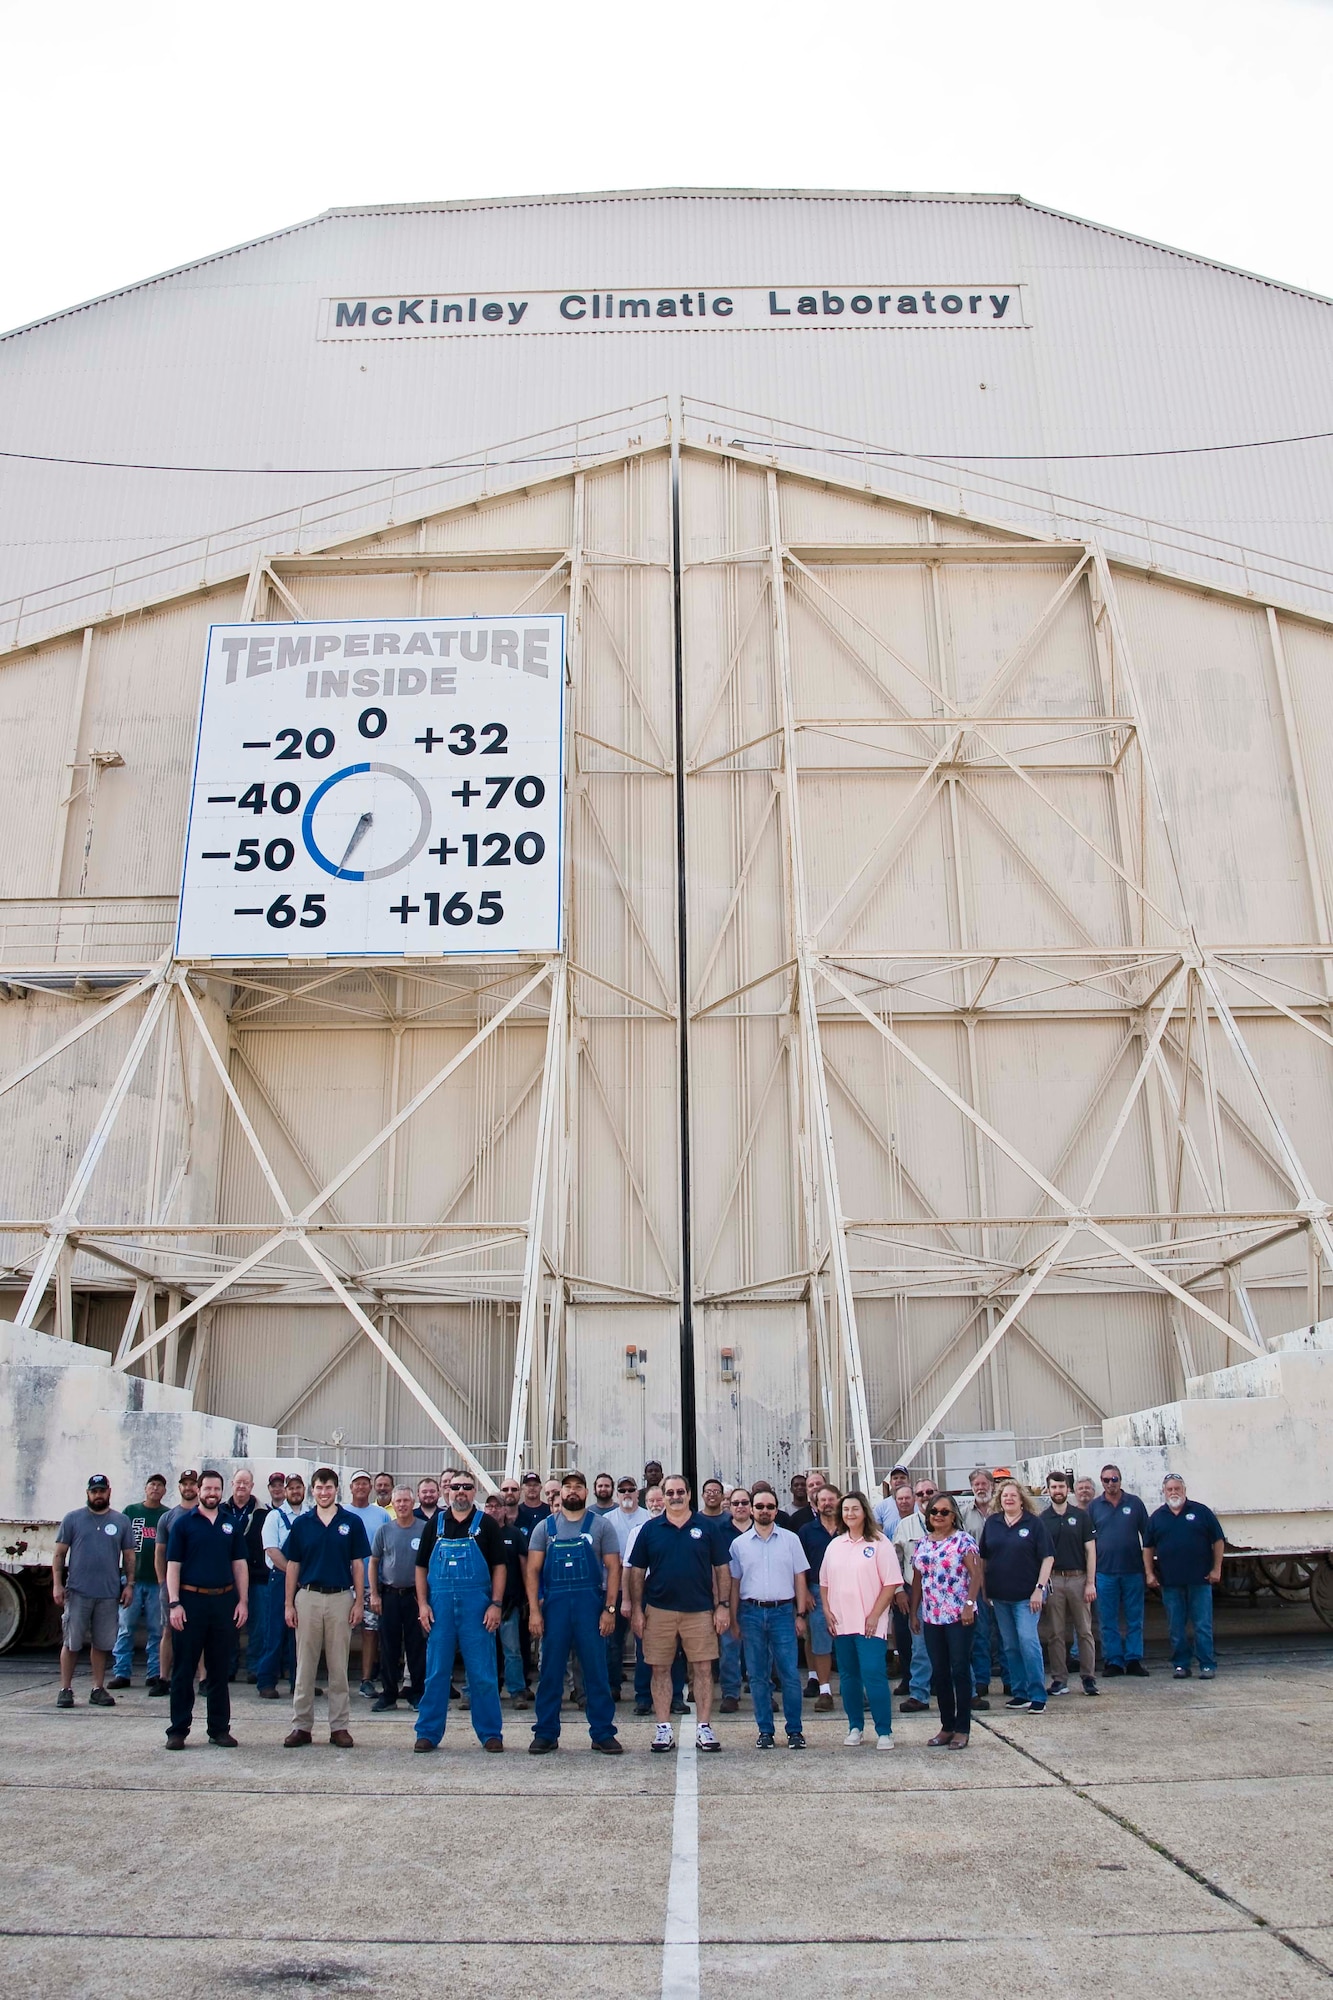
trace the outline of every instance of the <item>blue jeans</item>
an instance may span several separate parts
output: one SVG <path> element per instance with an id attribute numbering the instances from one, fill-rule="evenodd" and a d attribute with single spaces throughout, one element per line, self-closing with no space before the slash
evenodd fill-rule
<path id="1" fill-rule="evenodd" d="M 1203 1583 L 1183 1586 L 1162 1586 L 1161 1593 L 1169 1624 L 1173 1666 L 1189 1667 L 1191 1662 L 1189 1627 L 1193 1627 L 1194 1651 L 1201 1669 L 1215 1670 L 1216 1662 L 1213 1646 L 1213 1599 L 1211 1585 Z"/>
<path id="2" fill-rule="evenodd" d="M 813 1672 L 815 1658 L 831 1657 L 833 1653 L 833 1642 L 820 1604 L 816 1598 L 807 1616 L 806 1656 L 810 1667 Z"/>
<path id="3" fill-rule="evenodd" d="M 445 1733 L 449 1698 L 450 1675 L 456 1650 L 461 1650 L 467 1675 L 473 1729 L 480 1742 L 502 1737 L 503 1725 L 499 1698 L 494 1636 L 484 1628 L 483 1617 L 491 1601 L 490 1587 L 476 1583 L 452 1587 L 437 1582 L 432 1563 L 430 1601 L 434 1621 L 427 1642 L 426 1681 L 418 1711 L 415 1734 L 437 1745 Z"/>
<path id="4" fill-rule="evenodd" d="M 771 1675 L 775 1667 L 781 1684 L 784 1725 L 789 1738 L 802 1732 L 802 1695 L 797 1646 L 794 1604 L 766 1608 L 741 1601 L 739 1614 L 741 1631 L 750 1670 L 751 1694 L 757 1728 L 762 1735 L 774 1733 Z"/>
<path id="5" fill-rule="evenodd" d="M 256 1619 L 256 1628 L 251 1639 L 250 1656 L 254 1681 L 260 1688 L 275 1688 L 279 1680 L 286 1678 L 295 1686 L 295 1635 L 285 1622 L 285 1573 L 275 1571 L 268 1585 L 260 1592 L 251 1596 L 250 1603 Z"/>
<path id="6" fill-rule="evenodd" d="M 1114 1575 L 1099 1571 L 1096 1578 L 1098 1607 L 1101 1620 L 1104 1666 L 1124 1666 L 1127 1661 L 1142 1660 L 1144 1642 L 1144 1614 L 1146 1583 L 1144 1574 Z M 1123 1612 L 1125 1632 L 1122 1638 L 1119 1622 Z"/>
<path id="7" fill-rule="evenodd" d="M 557 1742 L 561 1732 L 560 1714 L 566 1667 L 572 1651 L 582 1663 L 589 1734 L 595 1743 L 616 1738 L 615 1713 L 607 1672 L 606 1643 L 598 1625 L 605 1598 L 602 1589 L 551 1589 L 541 1604 L 544 1623 L 540 1671 L 535 1704 L 534 1737 Z"/>
<path id="8" fill-rule="evenodd" d="M 1038 1634 L 1039 1618 L 1026 1599 L 1015 1602 L 991 1600 L 991 1606 L 1004 1648 L 1010 1687 L 1014 1696 L 1022 1696 L 1033 1702 L 1046 1703 L 1046 1691 L 1043 1655 Z"/>
<path id="9" fill-rule="evenodd" d="M 641 1641 L 635 1640 L 634 1692 L 636 1705 L 651 1705 L 651 1669 L 644 1660 Z M 686 1684 L 687 1664 L 683 1651 L 679 1646 L 672 1664 L 672 1699 L 677 1702 L 683 1699 Z"/>
<path id="10" fill-rule="evenodd" d="M 118 1616 L 118 1630 L 113 1657 L 113 1673 L 115 1677 L 131 1677 L 134 1635 L 141 1617 L 146 1629 L 146 1674 L 150 1681 L 159 1678 L 162 1617 L 160 1587 L 154 1583 L 136 1583 L 130 1606 L 121 1606 Z"/>
<path id="11" fill-rule="evenodd" d="M 884 1737 L 892 1733 L 892 1700 L 887 1673 L 887 1652 L 885 1640 L 855 1634 L 847 1636 L 838 1635 L 834 1641 L 842 1699 L 850 1728 L 863 1730 L 865 1725 L 865 1704 L 869 1703 L 877 1734 Z"/>
<path id="12" fill-rule="evenodd" d="M 742 1689 L 744 1666 L 742 1634 L 730 1628 L 719 1637 L 719 1685 L 722 1698 L 739 1699 Z M 742 1633 L 744 1629 L 744 1612 L 741 1616 Z"/>
<path id="13" fill-rule="evenodd" d="M 995 1622 L 989 1601 L 983 1596 L 977 1599 L 975 1620 L 972 1629 L 972 1657 L 971 1662 L 974 1694 L 988 1686 L 992 1675 L 992 1644 L 995 1637 Z"/>
<path id="14" fill-rule="evenodd" d="M 520 1608 L 516 1607 L 503 1617 L 498 1635 L 503 1657 L 503 1674 L 505 1691 L 512 1697 L 523 1694 L 526 1689 L 521 1646 L 521 1617 Z"/>
<path id="15" fill-rule="evenodd" d="M 913 1699 L 928 1704 L 931 1696 L 933 1672 L 930 1657 L 922 1634 L 913 1634 L 909 1676 L 910 1693 Z"/>

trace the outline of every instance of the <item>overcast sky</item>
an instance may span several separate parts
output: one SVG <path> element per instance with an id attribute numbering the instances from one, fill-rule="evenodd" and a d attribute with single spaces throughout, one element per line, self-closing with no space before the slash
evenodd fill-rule
<path id="1" fill-rule="evenodd" d="M 0 152 L 4 191 L 0 327 L 7 327 L 334 206 L 412 199 L 671 185 L 1007 191 L 1323 292 L 1333 293 L 1328 147 L 1333 85 L 1333 0 L 857 0 L 682 0 L 641 9 L 608 0 L 457 5 L 419 0 L 231 0 L 227 7 L 135 0 L 120 8 L 78 0 L 56 7 L 0 0 L 5 96 Z"/>

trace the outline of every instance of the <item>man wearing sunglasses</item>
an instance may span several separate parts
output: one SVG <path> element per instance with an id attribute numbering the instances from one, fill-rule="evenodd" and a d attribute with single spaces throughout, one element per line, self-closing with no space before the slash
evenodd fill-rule
<path id="1" fill-rule="evenodd" d="M 1145 1595 L 1151 1557 L 1145 1559 L 1144 1544 L 1149 1528 L 1149 1516 L 1141 1497 L 1124 1491 L 1119 1467 L 1109 1463 L 1100 1470 L 1101 1497 L 1093 1499 L 1089 1511 L 1095 1534 L 1096 1599 L 1100 1615 L 1105 1677 L 1148 1677 L 1149 1671 L 1143 1661 Z"/>
<path id="2" fill-rule="evenodd" d="M 416 1589 L 420 1622 L 428 1638 L 425 1686 L 417 1717 L 415 1751 L 422 1754 L 435 1751 L 445 1732 L 450 1691 L 450 1674 L 457 1649 L 463 1653 L 473 1729 L 486 1752 L 504 1751 L 494 1634 L 500 1629 L 507 1577 L 506 1547 L 499 1525 L 476 1505 L 476 1481 L 470 1472 L 454 1471 L 448 1481 L 449 1506 L 424 1528 L 416 1558 Z"/>
<path id="3" fill-rule="evenodd" d="M 689 1484 L 681 1474 L 671 1474 L 664 1480 L 665 1511 L 640 1530 L 628 1555 L 633 1629 L 651 1671 L 652 1697 L 657 1726 L 651 1747 L 654 1752 L 673 1752 L 675 1743 L 670 1721 L 672 1702 L 672 1667 L 679 1644 L 694 1671 L 694 1694 L 697 1710 L 696 1749 L 709 1753 L 722 1749 L 710 1723 L 713 1693 L 712 1663 L 719 1655 L 718 1635 L 729 1628 L 730 1575 L 728 1550 L 715 1526 L 692 1509 Z"/>

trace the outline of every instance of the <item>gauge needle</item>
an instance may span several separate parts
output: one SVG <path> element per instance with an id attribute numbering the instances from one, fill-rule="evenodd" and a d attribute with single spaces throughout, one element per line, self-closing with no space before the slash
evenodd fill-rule
<path id="1" fill-rule="evenodd" d="M 350 838 L 339 865 L 339 873 L 345 868 L 350 857 L 372 824 L 372 813 L 366 810 L 360 816 Z"/>

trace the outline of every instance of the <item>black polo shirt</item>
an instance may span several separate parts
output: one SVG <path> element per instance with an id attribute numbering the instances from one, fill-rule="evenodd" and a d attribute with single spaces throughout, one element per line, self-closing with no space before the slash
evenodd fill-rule
<path id="1" fill-rule="evenodd" d="M 993 1601 L 1017 1603 L 1028 1599 L 1036 1589 L 1042 1561 L 1052 1553 L 1044 1515 L 1029 1515 L 1025 1511 L 1011 1528 L 1002 1513 L 988 1516 L 983 1525 L 979 1546 L 985 1567 L 986 1596 Z"/>
<path id="2" fill-rule="evenodd" d="M 233 1520 L 219 1513 L 211 1522 L 201 1508 L 196 1507 L 179 1518 L 171 1528 L 167 1548 L 167 1561 L 181 1564 L 181 1586 L 201 1590 L 218 1590 L 235 1586 L 233 1563 L 246 1561 L 245 1543 Z"/>
<path id="3" fill-rule="evenodd" d="M 663 1513 L 643 1525 L 634 1541 L 629 1566 L 648 1571 L 642 1598 L 646 1606 L 691 1614 L 715 1609 L 713 1569 L 729 1563 L 729 1545 L 722 1530 L 733 1527 L 728 1516 L 724 1522 L 693 1512 L 679 1528 Z"/>
<path id="4" fill-rule="evenodd" d="M 1054 1569 L 1056 1573 L 1086 1570 L 1086 1549 L 1089 1542 L 1095 1541 L 1095 1532 L 1088 1514 L 1070 1503 L 1062 1515 L 1049 1505 L 1039 1516 L 1046 1528 L 1054 1554 Z"/>
<path id="5" fill-rule="evenodd" d="M 348 1510 L 338 1506 L 328 1524 L 322 1522 L 316 1509 L 298 1516 L 292 1527 L 283 1551 L 289 1564 L 296 1563 L 299 1569 L 298 1587 L 317 1586 L 327 1590 L 348 1590 L 353 1588 L 352 1563 L 356 1560 L 369 1561 L 370 1549 L 364 1523 Z"/>

